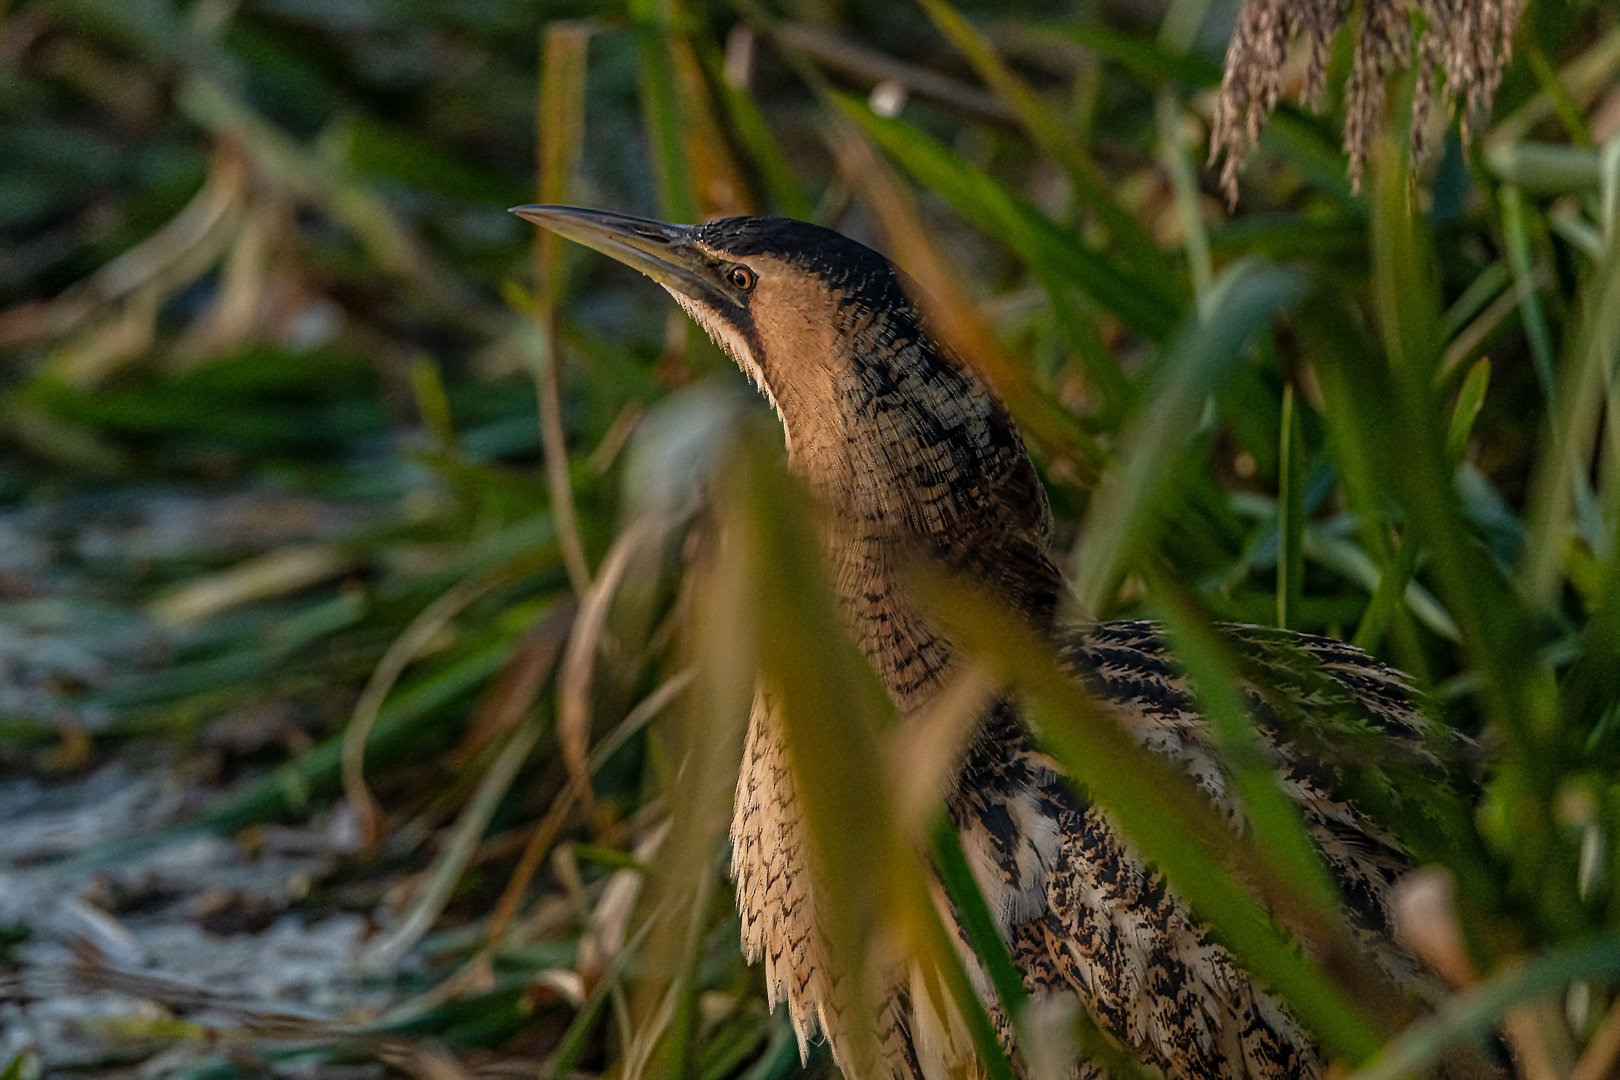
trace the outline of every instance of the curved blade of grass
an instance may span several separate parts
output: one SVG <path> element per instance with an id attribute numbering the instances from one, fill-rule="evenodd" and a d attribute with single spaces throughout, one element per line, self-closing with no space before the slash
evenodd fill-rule
<path id="1" fill-rule="evenodd" d="M 370 962 L 390 968 L 425 934 L 444 909 L 496 811 L 543 731 L 540 724 L 530 723 L 515 728 L 480 780 L 476 792 L 459 819 L 431 870 L 425 887 L 404 917 L 383 937 L 368 946 L 367 957 Z"/>
<path id="2" fill-rule="evenodd" d="M 745 87 L 734 84 L 724 64 L 710 52 L 705 58 L 711 81 L 717 88 L 731 128 L 737 135 L 758 169 L 768 194 L 786 216 L 808 221 L 812 216 L 812 201 L 755 99 Z"/>
<path id="3" fill-rule="evenodd" d="M 1354 551 L 1356 564 L 1362 565 L 1373 583 L 1371 599 L 1352 638 L 1352 643 L 1361 649 L 1376 652 L 1404 607 L 1422 611 L 1414 602 L 1415 597 L 1427 598 L 1412 579 L 1416 564 L 1417 548 L 1414 543 L 1401 543 L 1390 564 L 1382 569 L 1376 567 L 1363 551 L 1350 545 L 1323 546 L 1322 551 L 1330 557 L 1321 561 L 1342 563 L 1347 561 L 1344 556 Z M 1435 614 L 1448 620 L 1443 624 L 1430 619 L 1425 623 L 1438 632 L 1444 629 L 1451 631 L 1441 635 L 1453 641 L 1460 640 L 1460 633 L 1436 604 Z"/>
<path id="4" fill-rule="evenodd" d="M 1486 1039 L 1503 1016 L 1516 1005 L 1550 996 L 1578 982 L 1591 980 L 1612 986 L 1620 983 L 1620 936 L 1609 936 L 1562 947 L 1505 968 L 1473 988 L 1448 1000 L 1434 1015 L 1414 1023 L 1394 1039 L 1363 1068 L 1352 1074 L 1349 1080 L 1397 1080 L 1426 1073 L 1453 1047 Z"/>
<path id="5" fill-rule="evenodd" d="M 1484 151 L 1484 160 L 1487 166 L 1502 182 L 1515 190 L 1549 194 L 1564 194 L 1598 189 L 1601 179 L 1599 155 L 1595 149 L 1533 142 L 1494 143 Z"/>
<path id="6" fill-rule="evenodd" d="M 1504 185 L 1500 194 L 1504 236 L 1515 281 L 1519 291 L 1521 313 L 1536 373 L 1546 400 L 1554 398 L 1554 349 L 1549 324 L 1537 290 L 1530 284 L 1535 268 L 1530 234 L 1523 194 L 1514 185 Z"/>
<path id="7" fill-rule="evenodd" d="M 570 819 L 579 798 L 577 784 L 572 782 L 559 792 L 546 812 L 535 825 L 486 924 L 485 935 L 489 942 L 498 943 L 505 937 L 536 873 Z M 636 734 L 685 691 L 692 681 L 692 670 L 685 669 L 669 678 L 631 710 L 620 724 L 593 748 L 588 765 L 593 775 Z M 637 868 L 641 865 L 634 856 L 589 845 L 575 844 L 572 849 L 583 859 L 588 851 L 592 862 L 620 869 Z M 709 709 L 702 714 L 710 721 L 727 713 Z M 680 846 L 679 841 L 659 849 L 662 854 Z M 559 639 L 554 654 L 562 647 Z"/>
<path id="8" fill-rule="evenodd" d="M 1425 627 L 1444 640 L 1460 643 L 1462 635 L 1455 621 L 1429 590 L 1420 582 L 1412 580 L 1412 567 L 1408 565 L 1405 571 L 1387 575 L 1363 549 L 1350 540 L 1311 524 L 1305 529 L 1302 546 L 1307 557 L 1375 594 L 1391 588 L 1396 609 L 1408 612 Z M 1403 552 L 1415 552 L 1416 547 L 1403 541 L 1395 557 L 1404 559 Z"/>
<path id="9" fill-rule="evenodd" d="M 187 628 L 252 605 L 290 595 L 353 571 L 353 556 L 336 543 L 285 545 L 211 573 L 200 573 L 153 599 L 148 608 L 156 622 L 172 628 Z"/>
<path id="10" fill-rule="evenodd" d="M 1587 481 L 1589 461 L 1620 352 L 1620 305 L 1613 299 L 1620 294 L 1620 244 L 1614 244 L 1606 261 L 1598 266 L 1585 284 L 1580 302 L 1581 322 L 1572 343 L 1563 384 L 1550 419 L 1550 445 L 1538 462 L 1530 500 L 1530 533 L 1526 543 L 1524 571 L 1528 596 L 1543 610 L 1552 610 L 1560 590 L 1565 541 L 1572 509 Z M 1612 415 L 1607 419 L 1611 427 L 1617 418 Z"/>
<path id="11" fill-rule="evenodd" d="M 1073 586 L 1085 612 L 1102 612 L 1127 565 L 1152 551 L 1158 512 L 1171 496 L 1170 468 L 1196 426 L 1208 396 L 1240 362 L 1249 337 L 1303 292 L 1303 281 L 1292 272 L 1255 263 L 1240 263 L 1222 275 L 1209 297 L 1208 319 L 1188 321 L 1178 333 L 1140 393 L 1145 406 L 1125 434 L 1120 467 L 1105 476 L 1087 520 L 1084 546 Z"/>
<path id="12" fill-rule="evenodd" d="M 679 99 L 673 62 L 666 44 L 668 29 L 660 16 L 656 0 L 632 0 L 628 8 L 636 26 L 639 61 L 638 69 L 643 126 L 652 155 L 653 172 L 663 214 L 669 221 L 687 222 L 698 221 L 698 201 L 686 157 L 679 113 Z"/>
<path id="13" fill-rule="evenodd" d="M 1572 208 L 1562 207 L 1549 212 L 1547 219 L 1547 228 L 1553 234 L 1567 241 L 1570 245 L 1593 261 L 1602 261 L 1606 251 L 1605 241 L 1599 227 Z"/>
<path id="14" fill-rule="evenodd" d="M 1442 318 L 1441 333 L 1444 340 L 1452 342 L 1499 297 L 1512 281 L 1511 270 L 1498 260 L 1490 264 L 1475 277 L 1445 312 Z M 1442 375 L 1451 375 L 1449 366 Z"/>
<path id="15" fill-rule="evenodd" d="M 944 982 L 950 1001 L 966 1024 L 986 1080 L 1016 1080 L 1017 1076 L 1000 1043 L 996 1031 L 956 950 L 956 945 L 930 905 L 926 891 L 920 888 L 912 888 L 907 914 L 913 929 L 913 941 L 923 959 L 924 969 Z M 920 885 L 920 881 L 913 879 L 912 885 Z"/>
<path id="16" fill-rule="evenodd" d="M 505 661 L 512 647 L 509 638 L 504 633 L 489 635 L 488 641 L 468 650 L 459 658 L 416 680 L 407 680 L 379 710 L 367 741 L 367 757 L 375 766 L 400 759 L 402 754 L 426 752 L 420 720 L 484 683 Z M 343 740 L 341 735 L 327 739 L 261 780 L 255 781 L 217 801 L 188 825 L 192 827 L 225 834 L 254 823 L 306 811 L 310 802 L 339 788 Z M 448 743 L 453 730 L 435 734 Z"/>
<path id="17" fill-rule="evenodd" d="M 594 810 L 595 800 L 588 763 L 589 745 L 595 714 L 593 695 L 598 689 L 597 666 L 608 636 L 608 621 L 616 598 L 637 557 L 649 550 L 654 536 L 649 519 L 640 519 L 621 531 L 601 563 L 600 571 L 590 588 L 580 597 L 579 608 L 558 675 L 557 716 L 558 747 L 572 787 L 588 812 Z"/>
<path id="18" fill-rule="evenodd" d="M 594 989 L 558 1042 L 546 1073 L 548 1080 L 570 1080 L 577 1075 L 576 1065 L 587 1049 L 589 1039 L 598 1021 L 612 997 L 618 990 L 627 970 L 638 955 L 642 944 L 656 919 L 650 918 L 634 931 L 614 958 L 610 970 Z"/>
<path id="19" fill-rule="evenodd" d="M 1285 628 L 1291 626 L 1300 607 L 1304 567 L 1304 447 L 1296 412 L 1297 397 L 1291 383 L 1284 388 L 1281 410 L 1278 468 L 1279 483 L 1278 502 L 1279 519 L 1276 594 L 1277 626 Z"/>
<path id="20" fill-rule="evenodd" d="M 955 826 L 947 815 L 940 815 L 929 837 L 929 847 L 947 896 L 958 913 L 965 935 L 984 967 L 990 982 L 1004 1010 L 1017 1031 L 1021 1027 L 1029 993 L 973 875 Z"/>
<path id="21" fill-rule="evenodd" d="M 1580 148 L 1591 149 L 1593 144 L 1590 129 L 1579 108 L 1560 80 L 1558 74 L 1541 45 L 1532 37 L 1526 46 L 1525 53 L 1531 69 L 1549 100 L 1561 124 L 1572 141 Z"/>
<path id="22" fill-rule="evenodd" d="M 1118 263 L 1090 249 L 992 177 L 970 165 L 948 148 L 902 120 L 880 117 L 860 101 L 835 92 L 828 99 L 921 184 L 950 203 L 971 224 L 1004 243 L 1040 274 L 1053 274 L 1078 289 L 1133 330 L 1155 341 L 1169 335 L 1179 300 Z"/>
<path id="23" fill-rule="evenodd" d="M 1492 282 L 1488 290 L 1496 295 L 1464 325 L 1457 326 L 1453 337 L 1448 317 L 1447 337 L 1450 341 L 1438 377 L 1442 383 L 1448 383 L 1465 362 L 1478 356 L 1501 335 L 1518 309 L 1524 287 L 1539 288 L 1551 277 L 1544 272 L 1539 272 L 1522 286 L 1516 285 L 1501 291 Z M 1511 281 L 1511 271 L 1500 261 L 1492 264 L 1491 269 L 1482 274 L 1476 284 L 1485 283 L 1498 275 L 1505 281 Z"/>
<path id="24" fill-rule="evenodd" d="M 1021 20 L 1011 31 L 1015 38 L 1039 42 L 1057 41 L 1070 42 L 1125 67 L 1142 82 L 1153 87 L 1166 80 L 1178 82 L 1190 89 L 1211 88 L 1221 82 L 1222 68 L 1199 55 L 1176 53 L 1154 39 L 1122 32 L 1096 22 L 1049 22 L 1037 20 Z"/>
<path id="25" fill-rule="evenodd" d="M 985 970 L 1004 1012 L 1011 1020 L 1020 1046 L 1028 1046 L 1023 1010 L 1028 1004 L 1029 994 L 972 873 L 956 829 L 947 816 L 940 816 L 930 836 L 930 850 L 946 893 L 960 919 L 964 933 Z M 1128 1056 L 1106 1037 L 1083 1011 L 1076 1017 L 1083 1058 L 1088 1064 L 1107 1069 L 1109 1077 L 1145 1080 L 1149 1074 L 1141 1064 Z"/>
<path id="26" fill-rule="evenodd" d="M 1060 164 L 1067 173 L 1080 203 L 1099 219 L 1133 265 L 1167 295 L 1180 295 L 1180 286 L 1166 258 L 1145 228 L 1121 205 L 1110 182 L 1104 177 L 1086 148 L 1071 135 L 1069 124 L 1006 64 L 991 44 L 948 0 L 917 0 L 937 29 L 947 37 L 996 95 L 1005 101 L 1036 145 Z"/>
<path id="27" fill-rule="evenodd" d="M 431 642 L 440 636 L 466 607 L 497 590 L 510 585 L 521 574 L 508 567 L 501 572 L 463 579 L 428 604 L 390 644 L 376 665 L 360 695 L 342 737 L 342 783 L 348 803 L 356 817 L 363 844 L 373 849 L 382 839 L 381 813 L 364 779 L 366 749 L 381 708 L 401 676 Z"/>
<path id="28" fill-rule="evenodd" d="M 536 275 L 539 283 L 535 316 L 539 326 L 539 350 L 534 371 L 544 472 L 563 558 L 575 596 L 585 596 L 593 579 L 583 543 L 568 467 L 567 447 L 561 399 L 561 351 L 557 312 L 565 301 L 564 240 L 549 229 L 538 229 L 533 238 Z M 537 157 L 540 203 L 566 204 L 583 149 L 589 29 L 580 24 L 560 23 L 548 27 L 543 38 L 538 108 Z"/>
<path id="29" fill-rule="evenodd" d="M 1491 371 L 1489 359 L 1481 357 L 1470 369 L 1459 392 L 1446 435 L 1446 448 L 1448 457 L 1455 463 L 1460 463 L 1465 453 L 1474 424 L 1483 406 L 1489 384 Z"/>

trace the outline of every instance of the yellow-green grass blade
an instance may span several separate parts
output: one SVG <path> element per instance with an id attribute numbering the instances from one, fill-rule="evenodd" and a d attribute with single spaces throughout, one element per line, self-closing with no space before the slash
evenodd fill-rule
<path id="1" fill-rule="evenodd" d="M 1039 274 L 1051 273 L 1086 295 L 1133 330 L 1155 340 L 1162 340 L 1170 331 L 1180 305 L 1174 295 L 1167 294 L 1116 261 L 1091 250 L 997 180 L 966 162 L 951 150 L 904 121 L 879 116 L 862 103 L 843 95 L 833 95 L 831 101 L 919 183 L 946 200 L 971 224 L 1006 244 Z M 1062 296 L 1053 296 L 1054 304 L 1063 302 Z"/>
<path id="2" fill-rule="evenodd" d="M 1011 108 L 1034 143 L 1066 170 L 1081 205 L 1095 214 L 1134 267 L 1146 274 L 1167 294 L 1176 295 L 1181 289 L 1162 251 L 1143 226 L 1126 209 L 1084 145 L 1072 135 L 1067 123 L 1029 84 L 1009 67 L 993 46 L 948 0 L 917 0 L 936 27 L 970 63 L 983 81 Z"/>
<path id="3" fill-rule="evenodd" d="M 1164 81 L 1174 81 L 1190 89 L 1201 89 L 1215 86 L 1221 79 L 1221 68 L 1200 55 L 1176 53 L 1155 39 L 1126 33 L 1100 22 L 1050 22 L 1037 19 L 1021 20 L 1009 29 L 1016 39 L 1037 42 L 1067 42 L 1094 53 L 1125 68 L 1140 82 L 1155 89 Z"/>
<path id="4" fill-rule="evenodd" d="M 1285 628 L 1292 626 L 1303 596 L 1304 552 L 1304 497 L 1305 477 L 1303 440 L 1297 415 L 1298 398 L 1291 383 L 1284 388 L 1281 410 L 1278 461 L 1278 544 L 1276 592 L 1277 626 Z"/>
<path id="5" fill-rule="evenodd" d="M 656 0 L 631 0 L 629 7 L 637 35 L 639 88 L 643 127 L 651 154 L 653 171 L 663 219 L 689 223 L 699 218 L 699 203 L 687 160 L 679 111 L 679 97 L 675 69 L 665 40 L 669 30 L 661 16 Z"/>
<path id="6" fill-rule="evenodd" d="M 1458 394 L 1446 436 L 1446 448 L 1448 457 L 1455 463 L 1460 463 L 1464 457 L 1470 436 L 1484 403 L 1490 380 L 1491 367 L 1488 358 L 1481 358 L 1472 365 Z"/>
<path id="7" fill-rule="evenodd" d="M 1371 440 L 1368 458 L 1382 461 L 1412 528 L 1412 537 L 1423 546 L 1439 598 L 1454 615 L 1470 662 L 1480 676 L 1479 704 L 1502 745 L 1502 756 L 1481 821 L 1498 853 L 1512 865 L 1510 889 L 1530 901 L 1544 924 L 1574 930 L 1586 922 L 1570 886 L 1576 877 L 1577 853 L 1556 824 L 1555 797 L 1568 746 L 1561 734 L 1559 692 L 1551 671 L 1534 648 L 1546 632 L 1472 535 L 1455 484 L 1456 471 L 1446 453 L 1440 407 L 1434 387 L 1441 360 L 1432 265 L 1426 231 L 1412 211 L 1408 176 L 1399 151 L 1387 139 L 1378 153 L 1373 218 L 1374 298 L 1388 362 L 1387 375 L 1365 361 L 1343 374 L 1339 385 L 1356 399 L 1365 431 L 1340 430 L 1350 439 Z"/>
<path id="8" fill-rule="evenodd" d="M 1211 293 L 1208 319 L 1190 318 L 1175 336 L 1140 392 L 1140 406 L 1125 433 L 1118 467 L 1105 474 L 1087 520 L 1074 589 L 1084 611 L 1094 614 L 1107 610 L 1120 579 L 1138 559 L 1150 558 L 1163 511 L 1173 490 L 1176 467 L 1211 394 L 1242 360 L 1249 338 L 1302 293 L 1303 281 L 1293 272 L 1249 262 L 1227 270 Z"/>
<path id="9" fill-rule="evenodd" d="M 536 275 L 538 279 L 536 318 L 540 325 L 540 346 L 534 370 L 546 481 L 565 564 L 575 594 L 582 597 L 589 588 L 592 574 L 584 546 L 570 477 L 562 406 L 561 375 L 562 353 L 557 313 L 566 301 L 564 239 L 543 228 L 534 233 Z M 567 204 L 584 143 L 587 60 L 590 32 L 581 24 L 562 23 L 550 26 L 543 36 L 538 108 L 537 153 L 539 201 L 546 204 Z"/>
<path id="10" fill-rule="evenodd" d="M 1620 243 L 1612 244 L 1607 260 L 1592 268 L 1581 294 L 1580 317 L 1551 419 L 1550 444 L 1539 461 L 1530 503 L 1530 534 L 1527 540 L 1524 573 L 1527 594 L 1538 607 L 1550 609 L 1556 600 L 1564 558 L 1564 538 L 1571 530 L 1570 521 L 1577 498 L 1585 485 L 1604 407 L 1611 399 L 1617 353 L 1620 349 L 1620 305 L 1613 299 L 1620 294 Z M 1612 429 L 1607 444 L 1611 463 L 1615 460 Z M 1607 420 L 1611 430 L 1616 418 L 1610 415 Z"/>
<path id="11" fill-rule="evenodd" d="M 722 63 L 711 48 L 705 52 L 706 67 L 711 81 L 717 88 L 730 130 L 734 132 L 758 169 L 766 192 L 783 215 L 803 220 L 811 220 L 813 203 L 805 185 L 771 127 L 768 117 L 748 89 L 733 84 L 723 69 Z"/>

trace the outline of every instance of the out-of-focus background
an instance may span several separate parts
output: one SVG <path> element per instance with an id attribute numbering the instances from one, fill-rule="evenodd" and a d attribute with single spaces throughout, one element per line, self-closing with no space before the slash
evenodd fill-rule
<path id="1" fill-rule="evenodd" d="M 695 716 L 725 663 L 684 636 L 699 491 L 735 452 L 776 453 L 734 433 L 761 418 L 740 377 L 652 285 L 590 253 L 544 248 L 506 206 L 544 199 L 680 220 L 763 211 L 818 220 L 897 253 L 929 240 L 1003 347 L 1002 383 L 1042 465 L 1089 610 L 1272 623 L 1351 639 L 1417 675 L 1443 720 L 1482 736 L 1498 764 L 1465 820 L 1471 846 L 1423 852 L 1458 883 L 1476 978 L 1518 972 L 1469 1033 L 1517 1007 L 1548 1021 L 1546 1068 L 1603 1067 L 1619 930 L 1620 444 L 1614 436 L 1620 271 L 1620 14 L 1600 0 L 1530 0 L 1502 83 L 1465 144 L 1445 108 L 1421 125 L 1428 152 L 1413 173 L 1399 164 L 1421 65 L 1390 58 L 1382 164 L 1353 183 L 1341 145 L 1362 7 L 1326 47 L 1321 100 L 1298 106 L 1311 46 L 1296 45 L 1274 77 L 1284 99 L 1241 171 L 1235 210 L 1205 157 L 1236 0 L 908 3 L 481 0 L 38 0 L 0 4 L 0 1076 L 676 1075 L 757 1080 L 802 1075 L 798 1048 L 740 955 L 725 868 L 724 815 L 737 720 Z M 1420 28 L 1471 6 L 1423 3 Z"/>

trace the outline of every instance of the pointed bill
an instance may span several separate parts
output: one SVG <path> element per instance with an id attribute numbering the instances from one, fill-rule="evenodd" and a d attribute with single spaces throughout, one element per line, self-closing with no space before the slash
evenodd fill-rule
<path id="1" fill-rule="evenodd" d="M 692 227 L 588 208 L 539 204 L 514 207 L 509 212 L 635 268 L 666 288 L 694 299 L 711 299 L 717 291 L 712 275 L 713 258 L 691 243 Z"/>

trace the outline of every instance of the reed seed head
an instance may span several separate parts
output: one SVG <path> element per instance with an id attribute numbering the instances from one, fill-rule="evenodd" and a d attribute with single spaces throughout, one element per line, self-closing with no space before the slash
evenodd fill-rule
<path id="1" fill-rule="evenodd" d="M 1417 64 L 1412 135 L 1413 158 L 1420 163 L 1428 152 L 1430 119 L 1437 102 L 1449 113 L 1457 113 L 1465 141 L 1484 118 L 1511 56 L 1512 37 L 1524 0 L 1365 0 L 1353 10 L 1350 0 L 1246 0 L 1229 48 L 1211 135 L 1211 165 L 1220 160 L 1220 187 L 1231 205 L 1237 203 L 1239 166 L 1280 98 L 1288 49 L 1299 40 L 1307 51 L 1300 100 L 1317 106 L 1323 94 L 1332 39 L 1359 9 L 1356 45 L 1345 92 L 1344 146 L 1349 160 L 1349 174 L 1357 190 L 1384 112 L 1387 78 L 1398 67 Z"/>

